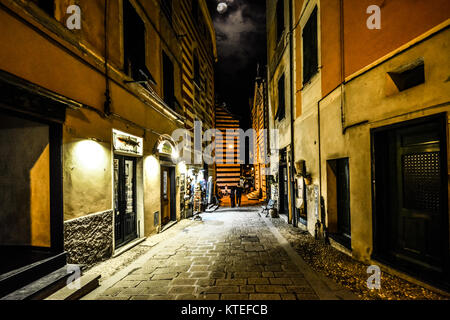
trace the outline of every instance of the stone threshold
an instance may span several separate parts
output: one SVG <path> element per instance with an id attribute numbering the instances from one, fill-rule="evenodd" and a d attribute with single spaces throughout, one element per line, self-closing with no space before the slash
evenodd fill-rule
<path id="1" fill-rule="evenodd" d="M 113 255 L 112 258 L 115 258 L 119 256 L 125 252 L 138 245 L 143 242 L 147 239 L 146 237 L 142 237 L 134 240 L 127 244 L 121 247 L 117 250 L 115 250 Z"/>
<path id="2" fill-rule="evenodd" d="M 385 272 L 393 276 L 395 276 L 411 283 L 417 285 L 448 298 L 450 298 L 450 293 L 444 290 L 420 280 L 408 274 L 396 269 L 381 262 L 375 259 L 371 259 L 369 264 L 379 266 L 382 272 Z"/>
<path id="3" fill-rule="evenodd" d="M 170 222 L 163 226 L 163 227 L 159 233 L 161 233 L 169 229 L 178 223 L 178 221 L 172 221 Z"/>

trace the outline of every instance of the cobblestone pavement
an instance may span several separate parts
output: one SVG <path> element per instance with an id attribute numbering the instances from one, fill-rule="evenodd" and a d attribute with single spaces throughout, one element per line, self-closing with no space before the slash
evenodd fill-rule
<path id="1" fill-rule="evenodd" d="M 174 236 L 158 243 L 145 254 L 118 273 L 103 280 L 101 286 L 83 299 L 118 300 L 193 300 L 197 299 L 218 300 L 300 300 L 323 299 L 353 299 L 357 297 L 337 286 L 324 281 L 305 264 L 273 226 L 269 220 L 260 215 L 257 208 L 242 208 L 230 210 L 225 209 L 202 215 L 203 221 L 192 223 L 178 231 Z"/>

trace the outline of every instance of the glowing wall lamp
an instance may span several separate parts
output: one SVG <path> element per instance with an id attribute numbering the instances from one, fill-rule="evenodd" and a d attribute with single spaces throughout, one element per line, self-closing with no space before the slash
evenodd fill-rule
<path id="1" fill-rule="evenodd" d="M 153 177 L 157 175 L 159 171 L 159 163 L 157 159 L 153 156 L 148 156 L 145 160 L 145 168 L 146 172 L 148 175 Z"/>
<path id="2" fill-rule="evenodd" d="M 75 150 L 74 152 L 76 160 L 82 169 L 91 170 L 100 169 L 105 162 L 106 156 L 103 147 L 97 142 L 93 140 L 85 140 L 78 142 L 75 146 Z"/>

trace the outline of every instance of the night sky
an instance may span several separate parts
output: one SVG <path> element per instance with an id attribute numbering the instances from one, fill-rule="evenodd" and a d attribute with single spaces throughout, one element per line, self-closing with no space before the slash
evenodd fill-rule
<path id="1" fill-rule="evenodd" d="M 225 102 L 231 111 L 241 117 L 241 127 L 250 128 L 250 105 L 249 100 L 253 95 L 257 64 L 266 65 L 266 16 L 264 0 L 206 0 L 210 9 L 216 31 L 218 55 L 218 61 L 215 72 L 216 82 L 216 98 L 220 103 Z M 224 11 L 219 14 L 219 9 Z"/>

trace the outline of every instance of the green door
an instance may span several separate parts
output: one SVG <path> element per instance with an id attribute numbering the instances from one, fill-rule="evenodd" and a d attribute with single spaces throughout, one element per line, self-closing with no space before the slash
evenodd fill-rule
<path id="1" fill-rule="evenodd" d="M 433 282 L 448 283 L 448 200 L 446 150 L 445 117 L 435 117 L 407 123 L 375 134 L 375 221 L 375 250 L 377 255 L 382 257 L 396 266 Z"/>

